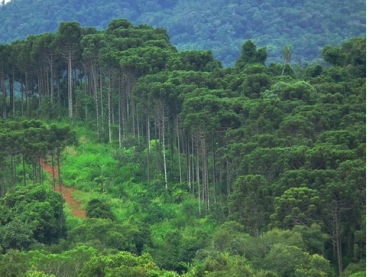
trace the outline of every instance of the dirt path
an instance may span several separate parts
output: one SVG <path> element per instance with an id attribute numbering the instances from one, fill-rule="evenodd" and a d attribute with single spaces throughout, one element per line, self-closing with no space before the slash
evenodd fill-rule
<path id="1" fill-rule="evenodd" d="M 72 197 L 72 192 L 77 189 L 73 187 L 68 187 L 63 184 L 61 184 L 61 192 L 68 206 L 76 217 L 82 218 L 86 218 L 86 214 L 82 207 L 81 208 L 81 204 Z M 58 177 L 58 173 L 56 167 L 55 170 L 43 160 L 39 161 L 43 169 L 50 173 L 51 180 L 55 175 L 55 181 Z M 55 192 L 60 192 L 60 189 L 58 184 L 57 183 L 54 187 Z"/>

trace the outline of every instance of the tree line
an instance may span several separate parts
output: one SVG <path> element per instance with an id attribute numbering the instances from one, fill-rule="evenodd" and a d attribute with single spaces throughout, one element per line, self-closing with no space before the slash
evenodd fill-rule
<path id="1" fill-rule="evenodd" d="M 352 37 L 366 37 L 366 1 L 337 0 L 308 2 L 300 0 L 290 1 L 282 1 L 234 0 L 230 1 L 216 0 L 209 0 L 204 3 L 196 0 L 185 1 L 181 0 L 152 0 L 127 1 L 113 0 L 105 2 L 99 1 L 71 1 L 55 0 L 51 2 L 45 2 L 25 0 L 18 0 L 7 3 L 0 11 L 0 43 L 9 43 L 15 40 L 24 39 L 29 35 L 57 31 L 60 22 L 77 21 L 83 26 L 92 26 L 103 31 L 111 20 L 118 18 L 127 18 L 134 24 L 145 24 L 166 29 L 174 45 L 181 50 L 204 49 L 212 49 L 214 56 L 226 66 L 233 66 L 235 61 L 239 56 L 242 44 L 248 39 L 252 39 L 256 45 L 268 47 L 269 62 L 282 62 L 280 49 L 290 43 L 295 50 L 292 62 L 298 64 L 309 63 L 314 60 L 321 60 L 321 49 L 326 45 L 333 45 L 338 46 L 343 42 Z"/>

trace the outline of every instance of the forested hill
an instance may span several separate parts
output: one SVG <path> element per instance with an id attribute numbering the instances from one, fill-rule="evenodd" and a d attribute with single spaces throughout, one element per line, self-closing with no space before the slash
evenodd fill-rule
<path id="1" fill-rule="evenodd" d="M 83 28 L 76 22 L 62 22 L 55 33 L 36 35 L 0 47 L 0 251 L 0 277 L 7 277 L 100 277 L 120 276 L 203 277 L 229 276 L 244 277 L 366 277 L 366 39 L 355 37 L 338 46 L 325 45 L 321 55 L 327 66 L 311 64 L 304 69 L 288 65 L 289 47 L 284 48 L 285 63 L 266 64 L 268 51 L 248 40 L 242 46 L 241 54 L 233 67 L 223 68 L 210 51 L 177 51 L 164 29 L 143 25 L 134 25 L 125 18 L 110 21 L 106 29 Z M 76 187 L 74 196 L 85 210 L 88 219 L 73 218 L 62 197 L 51 189 L 60 182 Z M 50 182 L 40 168 L 44 162 L 58 169 Z"/>
<path id="2" fill-rule="evenodd" d="M 28 35 L 56 31 L 60 22 L 65 21 L 77 21 L 83 26 L 91 26 L 104 30 L 113 18 L 126 18 L 134 24 L 146 24 L 167 29 L 172 43 L 179 49 L 209 49 L 213 51 L 215 57 L 221 60 L 224 65 L 233 65 L 240 54 L 241 45 L 250 38 L 258 47 L 267 46 L 268 58 L 267 62 L 283 62 L 282 51 L 283 47 L 289 44 L 293 46 L 292 63 L 304 63 L 321 58 L 322 46 L 329 45 L 337 46 L 352 37 L 365 37 L 366 27 L 366 0 L 319 0 L 315 1 L 299 0 L 270 0 L 266 1 L 254 0 L 209 0 L 205 1 L 193 0 L 149 0 L 129 1 L 113 0 L 107 1 L 89 0 L 13 0 L 2 7 L 0 14 L 0 44 L 8 43 L 17 39 L 25 39 Z"/>

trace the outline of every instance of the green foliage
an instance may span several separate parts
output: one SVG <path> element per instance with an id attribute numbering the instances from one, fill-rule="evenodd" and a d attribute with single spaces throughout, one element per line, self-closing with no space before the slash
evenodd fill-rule
<path id="1" fill-rule="evenodd" d="M 312 224 L 317 222 L 321 216 L 321 212 L 318 210 L 322 205 L 319 195 L 317 190 L 313 190 L 305 187 L 301 187 L 299 188 L 291 188 L 285 191 L 281 197 L 274 198 L 274 212 L 271 216 L 271 225 L 277 228 L 289 229 L 296 225 L 304 225 L 309 226 Z"/>
<path id="2" fill-rule="evenodd" d="M 366 275 L 366 271 L 360 271 L 362 272 L 358 272 L 351 275 L 348 277 L 365 277 Z"/>
<path id="3" fill-rule="evenodd" d="M 265 202 L 269 200 L 266 196 L 270 194 L 265 178 L 260 175 L 250 175 L 246 176 L 242 176 L 235 182 L 232 194 L 230 196 L 229 203 L 229 207 L 231 211 L 229 218 L 234 219 L 243 224 L 246 228 L 249 231 L 253 234 L 258 235 L 261 231 L 265 230 L 266 224 L 268 221 L 268 214 L 267 212 L 269 208 Z M 262 198 L 264 203 L 259 202 Z"/>
<path id="4" fill-rule="evenodd" d="M 235 66 L 241 69 L 245 67 L 247 64 L 258 63 L 263 65 L 265 62 L 267 57 L 266 48 L 256 49 L 256 46 L 252 41 L 248 40 L 243 44 L 241 54 L 239 58 L 236 62 Z"/>
<path id="5" fill-rule="evenodd" d="M 113 214 L 112 213 L 109 205 L 105 203 L 98 199 L 93 199 L 88 202 L 86 210 L 86 215 L 90 218 L 102 218 L 106 219 L 107 218 L 113 220 L 115 219 Z"/>
<path id="6" fill-rule="evenodd" d="M 205 259 L 200 265 L 193 269 L 185 276 L 209 276 L 213 277 L 218 276 L 229 276 L 233 277 L 238 276 L 263 276 L 261 275 L 255 275 L 255 271 L 252 269 L 252 265 L 243 257 L 236 255 L 232 255 L 228 253 L 219 253 Z"/>
<path id="7" fill-rule="evenodd" d="M 25 277 L 56 277 L 55 275 L 51 274 L 45 274 L 44 272 L 32 270 L 28 270 L 30 271 L 27 271 L 25 275 L 22 276 Z"/>
<path id="8" fill-rule="evenodd" d="M 80 271 L 79 277 L 92 276 L 104 277 L 127 276 L 170 276 L 168 277 L 179 276 L 171 272 L 167 272 L 159 268 L 153 261 L 150 255 L 144 254 L 138 257 L 128 252 L 119 252 L 119 253 L 106 256 L 97 257 L 93 257 L 91 260 L 84 264 L 83 268 Z"/>
<path id="9" fill-rule="evenodd" d="M 110 249 L 116 249 L 124 251 L 129 251 L 135 253 L 141 254 L 144 244 L 150 244 L 150 232 L 147 227 L 135 222 L 130 222 L 118 223 L 108 219 L 97 219 L 93 218 L 89 219 L 79 226 L 69 231 L 67 239 L 73 243 L 79 243 L 81 242 L 92 246 L 101 250 Z"/>
<path id="10" fill-rule="evenodd" d="M 30 276 L 27 274 L 35 274 L 33 276 L 57 276 L 77 276 L 79 269 L 98 252 L 93 248 L 85 246 L 78 246 L 74 248 L 60 253 L 51 253 L 44 251 L 35 250 L 27 252 L 22 253 L 23 258 L 26 259 L 27 263 L 33 270 L 27 272 L 25 276 Z"/>
<path id="11" fill-rule="evenodd" d="M 2 255 L 0 255 L 0 275 L 6 277 L 11 277 L 22 276 L 28 269 L 28 265 L 26 264 L 26 260 L 22 254 L 23 253 L 16 250 L 9 250 L 6 254 Z"/>
<path id="12" fill-rule="evenodd" d="M 29 249 L 32 244 L 37 241 L 33 238 L 33 232 L 31 228 L 27 225 L 17 219 L 16 219 L 6 224 L 0 228 L 1 234 L 0 242 L 1 248 L 5 250 L 10 249 L 16 249 L 25 250 Z"/>
<path id="13" fill-rule="evenodd" d="M 37 242 L 49 244 L 57 241 L 65 236 L 66 229 L 65 224 L 65 219 L 63 213 L 63 206 L 64 200 L 61 195 L 43 187 L 27 188 L 21 188 L 11 193 L 8 193 L 4 198 L 0 199 L 0 204 L 3 208 L 1 215 L 1 228 L 0 237 L 1 246 L 4 250 L 11 249 L 16 249 L 25 250 L 29 249 L 33 242 Z"/>
<path id="14" fill-rule="evenodd" d="M 265 266 L 272 271 L 277 272 L 281 276 L 297 276 L 301 277 L 306 276 L 334 276 L 332 268 L 330 266 L 329 261 L 320 256 L 316 254 L 309 256 L 308 253 L 304 252 L 300 249 L 294 246 L 285 246 L 280 244 L 276 244 L 271 247 L 270 252 L 266 255 L 265 260 Z"/>
<path id="15" fill-rule="evenodd" d="M 366 276 L 366 260 L 363 259 L 356 263 L 350 263 L 345 269 L 343 275 L 347 277 L 347 276 L 352 277 L 357 277 Z"/>

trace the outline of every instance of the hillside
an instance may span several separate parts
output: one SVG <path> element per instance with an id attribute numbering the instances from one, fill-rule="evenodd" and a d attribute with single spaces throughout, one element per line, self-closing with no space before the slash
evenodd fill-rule
<path id="1" fill-rule="evenodd" d="M 13 0 L 0 10 L 0 44 L 8 43 L 17 39 L 24 39 L 31 34 L 38 34 L 46 32 L 55 32 L 60 22 L 65 21 L 77 21 L 83 26 L 91 26 L 104 30 L 113 18 L 126 18 L 134 24 L 146 24 L 167 29 L 172 43 L 180 50 L 189 49 L 205 49 L 212 50 L 215 57 L 221 60 L 225 66 L 231 66 L 239 56 L 241 47 L 245 40 L 251 39 L 258 47 L 267 47 L 268 58 L 267 63 L 283 61 L 282 52 L 283 47 L 289 44 L 293 46 L 292 63 L 298 63 L 302 64 L 321 58 L 321 51 L 323 46 L 328 45 L 338 46 L 346 40 L 352 37 L 365 37 L 366 27 L 366 0 L 360 0 L 329 0 L 308 1 L 304 0 L 270 0 L 266 1 L 252 0 L 234 0 L 230 1 L 218 0 L 199 1 L 195 0 L 156 0 L 124 1 L 118 0 L 102 1 L 72 0 L 68 1 L 58 0 Z"/>
<path id="2" fill-rule="evenodd" d="M 242 46 L 240 55 L 233 67 L 223 68 L 210 51 L 177 51 L 164 29 L 134 24 L 124 18 L 110 21 L 105 30 L 81 27 L 77 22 L 61 22 L 57 32 L 35 35 L 0 47 L 0 169 L 0 276 L 110 277 L 115 276 L 213 277 L 218 276 L 256 277 L 317 276 L 365 277 L 366 264 L 366 39 L 353 37 L 338 46 L 323 46 L 322 57 L 328 66 L 310 64 L 305 68 L 291 67 L 288 61 L 292 48 L 284 48 L 284 63 L 266 64 L 267 50 L 247 40 Z M 55 190 L 60 184 L 71 186 L 69 203 Z M 51 166 L 52 179 L 42 168 L 42 160 Z M 85 210 L 86 218 L 74 216 L 78 205 Z M 16 84 L 20 89 L 20 97 L 16 95 Z"/>

